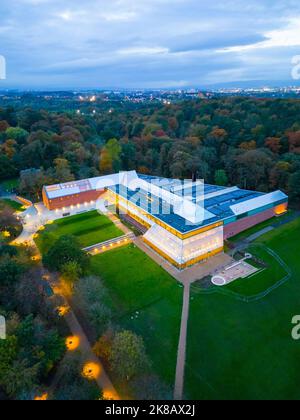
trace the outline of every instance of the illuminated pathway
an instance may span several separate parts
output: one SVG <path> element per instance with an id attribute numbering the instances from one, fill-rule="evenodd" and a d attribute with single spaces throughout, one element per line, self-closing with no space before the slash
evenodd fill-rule
<path id="1" fill-rule="evenodd" d="M 103 392 L 104 396 L 108 396 L 112 399 L 118 400 L 119 398 L 118 394 L 109 378 L 106 373 L 102 364 L 93 352 L 90 344 L 74 313 L 71 309 L 64 317 L 70 329 L 74 339 L 70 347 L 70 352 L 74 349 L 73 345 L 77 342 L 76 349 L 79 350 L 86 361 L 84 368 L 84 373 L 87 378 L 94 379 L 97 383 L 99 387 Z"/>
<path id="2" fill-rule="evenodd" d="M 55 294 L 62 296 L 65 302 L 61 309 L 60 315 L 63 316 L 68 326 L 71 333 L 71 336 L 66 339 L 66 346 L 69 352 L 77 350 L 81 353 L 84 363 L 82 374 L 89 380 L 95 380 L 99 387 L 99 389 L 103 391 L 104 398 L 107 399 L 119 400 L 120 398 L 111 381 L 106 373 L 103 365 L 99 358 L 94 353 L 87 337 L 72 309 L 66 296 L 63 294 L 61 289 L 57 283 L 55 277 L 51 275 L 48 271 L 44 269 L 44 277 L 48 277 L 48 280 Z M 59 373 L 52 383 L 52 387 L 55 387 L 59 381 Z"/>

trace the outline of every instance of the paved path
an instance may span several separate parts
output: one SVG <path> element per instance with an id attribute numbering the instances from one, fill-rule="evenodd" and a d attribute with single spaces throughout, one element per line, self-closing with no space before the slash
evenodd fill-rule
<path id="1" fill-rule="evenodd" d="M 104 213 L 116 226 L 117 227 L 121 230 L 126 234 L 133 234 L 133 232 L 126 226 L 122 223 L 122 222 L 117 216 L 110 212 L 106 212 L 108 213 Z"/>
<path id="2" fill-rule="evenodd" d="M 42 222 L 37 210 L 35 206 L 31 206 L 25 211 L 21 214 L 19 215 L 23 228 L 23 230 L 19 237 L 15 239 L 13 243 L 16 244 L 29 243 L 30 245 L 34 245 L 33 235 L 34 237 L 34 235 L 39 229 L 42 225 Z"/>
<path id="3" fill-rule="evenodd" d="M 249 236 L 247 239 L 248 242 L 252 242 L 259 238 L 260 237 L 271 231 L 275 229 L 274 226 L 269 226 L 265 228 L 254 234 Z"/>
<path id="4" fill-rule="evenodd" d="M 190 282 L 186 282 L 184 289 L 183 303 L 181 323 L 180 336 L 178 350 L 176 371 L 176 375 L 174 393 L 174 400 L 182 400 L 184 395 L 184 380 L 185 376 L 186 354 L 187 335 L 189 314 L 190 292 Z"/>
<path id="5" fill-rule="evenodd" d="M 61 295 L 65 302 L 65 303 L 70 309 L 64 318 L 71 332 L 72 336 L 79 338 L 79 344 L 78 349 L 83 357 L 84 363 L 94 363 L 100 367 L 100 372 L 99 376 L 95 379 L 98 385 L 100 390 L 102 390 L 105 396 L 115 400 L 119 400 L 120 398 L 117 392 L 109 378 L 101 361 L 94 353 L 91 345 L 73 310 L 72 311 L 71 303 L 67 297 L 63 295 Z M 52 287 L 52 289 L 56 291 L 56 293 L 60 293 L 60 289 L 57 286 L 57 281 L 48 271 L 44 269 L 43 272 L 49 278 L 49 282 Z M 52 388 L 56 385 L 59 380 L 59 373 L 55 378 L 54 382 L 52 384 Z"/>
<path id="6" fill-rule="evenodd" d="M 78 337 L 80 341 L 79 348 L 78 348 L 83 356 L 87 363 L 96 363 L 100 368 L 100 375 L 95 379 L 100 389 L 103 390 L 104 395 L 109 395 L 112 399 L 116 400 L 120 399 L 118 394 L 108 376 L 105 371 L 104 367 L 101 361 L 95 355 L 92 350 L 91 345 L 86 336 L 77 318 L 71 309 L 65 317 L 66 322 L 68 326 L 72 333 L 72 335 Z"/>

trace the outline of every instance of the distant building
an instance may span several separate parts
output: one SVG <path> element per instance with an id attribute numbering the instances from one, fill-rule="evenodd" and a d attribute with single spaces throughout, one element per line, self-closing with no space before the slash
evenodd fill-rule
<path id="1" fill-rule="evenodd" d="M 228 188 L 189 181 L 184 184 L 180 181 L 142 175 L 132 171 L 47 187 L 43 189 L 44 204 L 50 210 L 60 209 L 78 205 L 103 198 L 147 229 L 143 237 L 144 242 L 180 270 L 219 253 L 223 252 L 225 240 L 270 218 L 284 214 L 288 208 L 288 198 L 282 191 L 276 191 L 268 194 L 240 189 L 236 187 Z"/>

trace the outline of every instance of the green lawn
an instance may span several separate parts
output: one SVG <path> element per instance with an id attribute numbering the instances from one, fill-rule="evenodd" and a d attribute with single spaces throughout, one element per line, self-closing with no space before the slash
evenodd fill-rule
<path id="1" fill-rule="evenodd" d="M 101 277 L 110 291 L 117 323 L 123 327 L 136 332 L 144 338 L 148 354 L 152 361 L 154 371 L 173 387 L 174 382 L 182 305 L 182 289 L 173 278 L 141 251 L 133 245 L 124 247 L 92 257 L 92 273 Z"/>
<path id="2" fill-rule="evenodd" d="M 18 212 L 24 211 L 23 204 L 20 203 L 9 199 L 1 199 L 0 202 L 0 209 L 4 207 L 5 206 L 7 206 L 16 211 L 20 211 Z"/>
<path id="3" fill-rule="evenodd" d="M 299 399 L 300 374 L 299 342 L 291 340 L 292 317 L 300 312 L 299 298 L 300 294 L 300 219 L 299 219 L 273 231 L 260 238 L 257 243 L 261 242 L 266 246 L 275 251 L 292 270 L 292 276 L 288 281 L 262 299 L 249 303 L 244 302 L 234 297 L 216 293 L 208 295 L 194 294 L 191 300 L 186 379 L 186 392 L 189 397 L 195 399 Z M 273 259 L 272 267 L 257 276 L 263 287 L 268 287 L 283 275 L 285 270 L 277 266 Z M 250 279 L 245 281 L 243 289 L 242 281 L 237 284 L 238 292 L 248 295 Z M 264 254 L 260 255 L 267 259 L 272 257 Z M 257 252 L 261 249 L 258 245 Z"/>
<path id="4" fill-rule="evenodd" d="M 72 235 L 77 237 L 82 247 L 86 247 L 109 240 L 110 239 L 124 235 L 124 233 L 113 224 L 110 219 L 103 215 L 101 215 L 96 211 L 95 211 L 73 216 L 58 220 L 52 224 L 45 227 L 45 230 L 41 231 L 35 240 L 37 245 L 42 253 L 45 253 L 54 242 L 60 237 L 64 235 Z"/>
<path id="5" fill-rule="evenodd" d="M 239 279 L 226 286 L 226 289 L 238 294 L 241 296 L 254 297 L 275 286 L 286 278 L 289 278 L 289 271 L 281 261 L 271 254 L 267 247 L 262 244 L 253 244 L 248 249 L 251 254 L 259 259 L 259 261 L 263 261 L 267 267 L 256 265 L 260 271 L 246 279 Z M 250 264 L 256 264 L 250 261 Z"/>
<path id="6" fill-rule="evenodd" d="M 10 191 L 14 190 L 18 187 L 19 183 L 19 178 L 15 178 L 1 182 L 1 187 L 6 191 Z"/>

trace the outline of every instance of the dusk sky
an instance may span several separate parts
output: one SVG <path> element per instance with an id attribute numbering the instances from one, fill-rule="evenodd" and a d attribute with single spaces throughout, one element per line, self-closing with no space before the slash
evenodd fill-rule
<path id="1" fill-rule="evenodd" d="M 0 0 L 0 54 L 5 57 L 7 64 L 7 81 L 0 80 L 0 88 L 151 88 L 169 88 L 202 87 L 216 84 L 227 85 L 236 82 L 243 84 L 250 81 L 254 84 L 264 81 L 276 86 L 283 83 L 298 84 L 291 77 L 293 55 L 300 55 L 300 0 L 212 0 L 9 0 Z"/>

